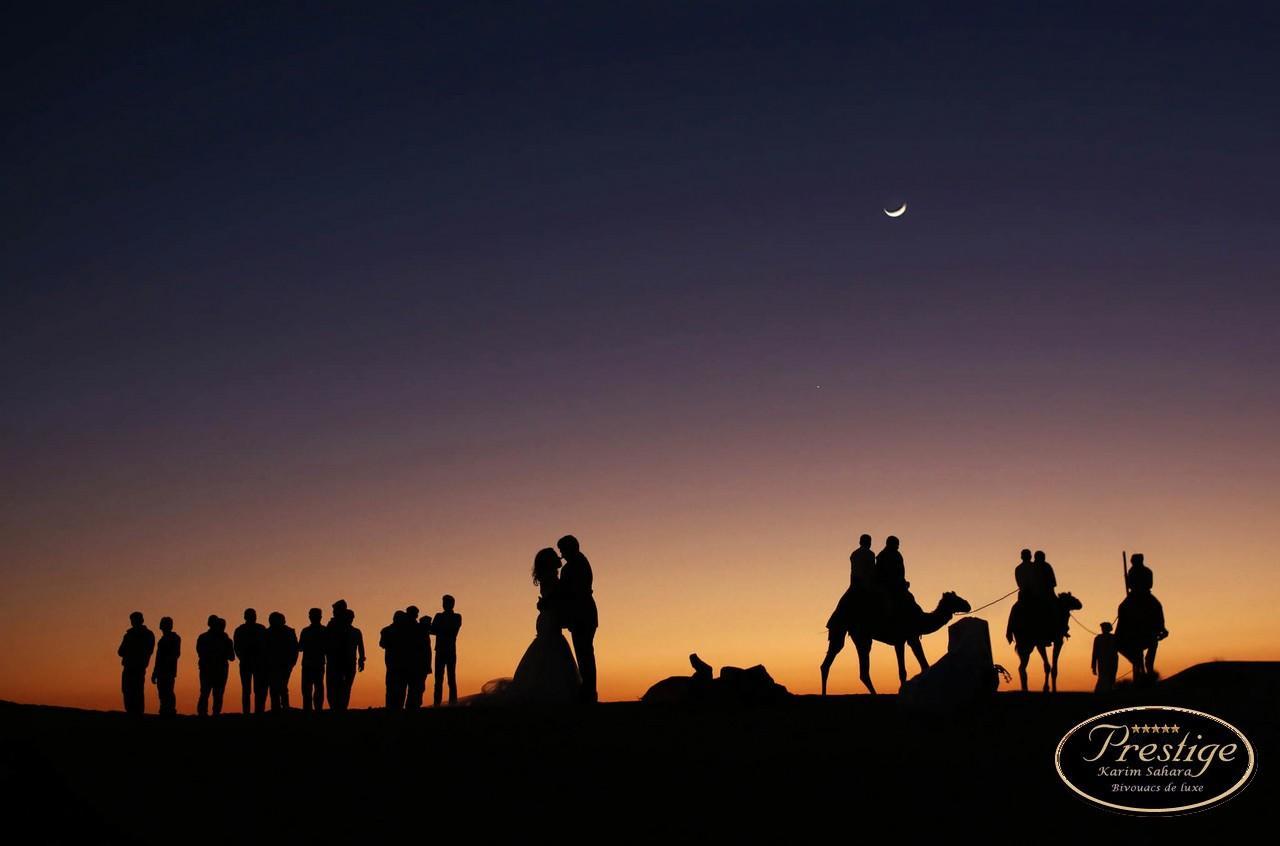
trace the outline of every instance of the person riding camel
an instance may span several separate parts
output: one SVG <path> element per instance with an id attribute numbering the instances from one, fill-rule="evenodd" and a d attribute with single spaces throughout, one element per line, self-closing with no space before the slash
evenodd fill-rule
<path id="1" fill-rule="evenodd" d="M 1056 595 L 1056 576 L 1043 551 L 1036 551 L 1033 558 L 1030 549 L 1022 549 L 1020 555 L 1020 563 L 1016 566 L 1014 575 L 1018 590 L 1018 597 L 1010 611 L 1006 637 L 1009 642 L 1013 642 L 1013 633 L 1024 621 L 1041 622 L 1050 626 Z M 1056 631 L 1049 634 L 1060 634 Z"/>
<path id="2" fill-rule="evenodd" d="M 1151 569 L 1146 566 L 1143 554 L 1135 553 L 1125 574 L 1126 596 L 1117 609 L 1117 619 L 1115 635 L 1118 651 L 1132 663 L 1135 682 L 1146 682 L 1156 677 L 1154 667 L 1158 643 L 1168 636 L 1162 605 L 1152 592 L 1153 576 Z"/>
<path id="3" fill-rule="evenodd" d="M 876 557 L 875 582 L 882 599 L 882 609 L 890 615 L 898 615 L 912 608 L 916 602 L 909 590 L 910 583 L 905 579 L 905 563 L 901 553 L 899 539 L 895 536 L 888 536 L 886 540 L 885 546 Z"/>

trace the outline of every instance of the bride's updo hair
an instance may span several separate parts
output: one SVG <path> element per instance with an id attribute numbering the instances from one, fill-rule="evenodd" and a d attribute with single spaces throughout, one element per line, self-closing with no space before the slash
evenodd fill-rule
<path id="1" fill-rule="evenodd" d="M 533 583 L 539 585 L 548 580 L 554 580 L 561 563 L 559 555 L 554 548 L 544 548 L 536 554 L 533 562 L 532 573 Z"/>

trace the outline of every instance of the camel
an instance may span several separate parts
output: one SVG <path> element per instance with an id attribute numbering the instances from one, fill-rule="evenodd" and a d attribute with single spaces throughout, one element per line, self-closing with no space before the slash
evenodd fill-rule
<path id="1" fill-rule="evenodd" d="M 1157 677 L 1154 667 L 1159 641 L 1168 636 L 1161 604 L 1149 591 L 1134 591 L 1128 594 L 1117 611 L 1116 642 L 1118 652 L 1132 664 L 1134 684 L 1144 684 L 1154 682 Z"/>
<path id="2" fill-rule="evenodd" d="M 1068 591 L 1056 595 L 1047 620 L 1044 614 L 1036 614 L 1031 606 L 1021 608 L 1017 605 L 1011 611 L 1005 638 L 1014 645 L 1020 660 L 1018 669 L 1022 691 L 1028 691 L 1028 679 L 1027 666 L 1032 650 L 1038 651 L 1043 663 L 1045 672 L 1043 692 L 1056 691 L 1059 655 L 1068 629 L 1070 612 L 1081 609 L 1083 604 Z M 1050 644 L 1053 648 L 1051 661 L 1045 650 Z"/>
<path id="3" fill-rule="evenodd" d="M 944 627 L 955 614 L 969 612 L 971 605 L 952 591 L 943 593 L 936 608 L 925 613 L 913 599 L 904 605 L 905 613 L 892 614 L 888 619 L 872 610 L 877 605 L 876 596 L 861 597 L 851 589 L 843 595 L 827 624 L 829 645 L 821 667 L 821 695 L 826 695 L 829 672 L 837 654 L 842 650 L 846 634 L 854 642 L 859 660 L 859 677 L 869 692 L 876 694 L 869 672 L 871 644 L 875 640 L 895 647 L 900 682 L 906 682 L 904 646 L 909 645 L 923 672 L 929 667 L 920 640 L 921 636 L 935 632 Z"/>

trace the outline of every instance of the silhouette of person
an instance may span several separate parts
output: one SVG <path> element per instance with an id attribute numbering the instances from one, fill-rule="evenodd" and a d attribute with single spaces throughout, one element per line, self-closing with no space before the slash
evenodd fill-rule
<path id="1" fill-rule="evenodd" d="M 876 572 L 876 554 L 871 550 L 872 538 L 869 534 L 862 534 L 859 539 L 859 546 L 850 554 L 850 588 L 873 590 Z"/>
<path id="2" fill-rule="evenodd" d="M 207 623 L 208 629 L 197 638 L 196 648 L 200 686 L 197 712 L 201 717 L 208 714 L 209 699 L 212 694 L 213 715 L 221 714 L 225 689 L 228 679 L 229 663 L 235 660 L 235 651 L 233 641 L 226 633 L 226 621 L 216 615 L 209 615 Z"/>
<path id="3" fill-rule="evenodd" d="M 532 570 L 532 581 L 538 587 L 537 616 L 535 623 L 535 636 L 518 663 L 513 676 L 490 689 L 494 683 L 487 684 L 478 699 L 492 696 L 499 702 L 522 703 L 565 704 L 583 701 L 583 684 L 571 647 L 562 630 L 566 628 L 563 615 L 569 606 L 561 589 L 561 557 L 554 548 L 543 548 L 535 554 Z"/>
<path id="4" fill-rule="evenodd" d="M 883 604 L 890 615 L 900 614 L 915 602 L 909 591 L 909 583 L 905 578 L 905 563 L 900 551 L 900 540 L 895 536 L 887 536 L 884 549 L 876 556 L 875 571 L 875 582 L 879 591 L 883 598 Z"/>
<path id="5" fill-rule="evenodd" d="M 579 541 L 572 535 L 565 535 L 556 544 L 565 563 L 560 573 L 560 589 L 564 608 L 565 626 L 569 630 L 578 667 L 582 680 L 582 702 L 594 702 L 598 700 L 596 665 L 593 640 L 598 627 L 598 611 L 593 595 L 593 573 L 589 561 L 580 550 Z"/>
<path id="6" fill-rule="evenodd" d="M 364 672 L 366 660 L 365 646 L 361 630 L 354 626 L 355 612 L 349 608 L 345 612 L 347 622 L 348 642 L 346 657 L 347 662 L 346 679 L 344 687 L 344 708 L 348 706 L 352 689 L 357 672 Z"/>
<path id="7" fill-rule="evenodd" d="M 393 613 L 393 622 L 380 631 L 379 645 L 384 651 L 386 697 L 385 706 L 387 710 L 403 710 L 406 698 L 407 684 L 406 647 L 412 646 L 407 641 L 405 628 L 406 612 L 398 610 Z"/>
<path id="8" fill-rule="evenodd" d="M 1052 567 L 1047 561 L 1044 551 L 1036 551 L 1033 557 L 1029 549 L 1022 549 L 1020 555 L 1020 562 L 1015 568 L 1015 582 L 1018 588 L 1018 597 L 1010 611 L 1009 623 L 1006 632 L 1007 639 L 1012 643 L 1015 632 L 1030 624 L 1034 630 L 1030 636 L 1033 640 L 1056 637 L 1060 632 L 1054 631 L 1056 578 Z"/>
<path id="9" fill-rule="evenodd" d="M 321 608 L 311 608 L 308 613 L 310 624 L 299 633 L 299 646 L 302 666 L 301 673 L 302 705 L 303 711 L 322 710 L 324 701 L 326 628 L 321 624 L 322 612 Z"/>
<path id="10" fill-rule="evenodd" d="M 1091 671 L 1097 678 L 1095 693 L 1100 693 L 1112 690 L 1115 684 L 1119 655 L 1115 637 L 1112 633 L 1112 626 L 1110 622 L 1101 622 L 1101 633 L 1094 638 L 1091 662 Z"/>
<path id="11" fill-rule="evenodd" d="M 125 632 L 118 650 L 122 665 L 122 677 L 121 686 L 124 703 L 124 710 L 130 715 L 141 715 L 145 713 L 145 695 L 146 671 L 155 647 L 155 636 L 144 624 L 144 617 L 141 612 L 135 611 L 130 614 L 130 628 Z"/>
<path id="12" fill-rule="evenodd" d="M 178 662 L 181 651 L 181 638 L 173 630 L 173 619 L 166 616 L 161 618 L 159 625 L 162 634 L 156 646 L 155 661 L 152 672 L 151 681 L 156 685 L 159 702 L 159 714 L 164 715 L 173 715 L 177 713 L 174 688 L 176 681 Z"/>
<path id="13" fill-rule="evenodd" d="M 328 661 L 329 693 L 331 710 L 348 710 L 353 685 L 357 672 L 363 672 L 366 660 L 365 647 L 361 631 L 353 625 L 355 617 L 354 611 L 347 607 L 345 601 L 340 609 L 335 602 L 334 618 L 339 624 L 329 631 L 333 639 L 330 644 L 331 650 Z"/>
<path id="14" fill-rule="evenodd" d="M 1035 552 L 1030 571 L 1031 578 L 1029 586 L 1039 599 L 1052 600 L 1056 594 L 1056 578 L 1052 566 L 1047 562 L 1045 553 L 1039 550 Z"/>
<path id="15" fill-rule="evenodd" d="M 268 693 L 264 663 L 265 641 L 266 629 L 257 620 L 255 608 L 247 608 L 244 612 L 244 623 L 236 628 L 233 639 L 236 655 L 239 660 L 239 670 L 242 688 L 242 713 L 250 713 L 251 693 L 253 698 L 254 712 L 261 713 L 264 709 Z"/>
<path id="16" fill-rule="evenodd" d="M 1129 561 L 1131 565 L 1126 576 L 1126 587 L 1128 591 L 1153 592 L 1153 574 L 1150 568 L 1145 565 L 1144 553 L 1134 553 Z"/>
<path id="17" fill-rule="evenodd" d="M 435 672 L 433 705 L 440 706 L 442 698 L 442 687 L 447 673 L 450 706 L 456 704 L 457 698 L 456 669 L 456 647 L 457 637 L 462 624 L 462 616 L 454 611 L 455 601 L 454 596 L 446 594 L 442 598 L 443 611 L 437 613 L 431 622 L 431 632 L 435 637 Z"/>
<path id="18" fill-rule="evenodd" d="M 405 609 L 406 621 L 405 635 L 406 641 L 406 678 L 407 690 L 405 707 L 410 710 L 421 709 L 426 686 L 426 677 L 431 673 L 431 642 L 430 638 L 432 618 L 428 615 L 419 619 L 419 609 L 412 605 Z"/>
<path id="19" fill-rule="evenodd" d="M 348 687 L 346 654 L 348 641 L 350 640 L 349 625 L 346 614 L 347 602 L 341 599 L 333 603 L 331 617 L 326 627 L 325 647 L 326 651 L 326 682 L 329 701 L 331 710 L 345 710 L 343 691 Z"/>
<path id="20" fill-rule="evenodd" d="M 298 660 L 299 652 L 299 642 L 294 629 L 286 624 L 285 614 L 274 610 L 268 617 L 269 624 L 266 631 L 264 643 L 264 668 L 267 679 L 272 711 L 289 709 L 289 683 L 292 671 Z"/>
<path id="21" fill-rule="evenodd" d="M 1126 574 L 1126 596 L 1117 609 L 1116 640 L 1118 651 L 1132 663 L 1135 683 L 1147 683 L 1155 679 L 1154 665 L 1159 642 L 1168 636 L 1162 605 L 1152 592 L 1153 572 L 1146 566 L 1143 554 L 1135 553 L 1131 558 L 1131 565 Z"/>

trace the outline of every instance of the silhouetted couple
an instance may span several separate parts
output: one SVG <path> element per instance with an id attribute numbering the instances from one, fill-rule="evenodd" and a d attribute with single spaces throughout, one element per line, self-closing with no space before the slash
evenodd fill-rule
<path id="1" fill-rule="evenodd" d="M 533 562 L 532 577 L 539 590 L 538 614 L 535 626 L 535 637 L 521 659 L 513 677 L 502 691 L 502 697 L 521 702 L 594 702 L 598 699 L 593 639 L 598 626 L 598 614 L 593 595 L 593 576 L 590 564 L 573 535 L 567 535 L 558 540 L 558 550 L 546 547 L 537 553 Z M 572 652 L 561 630 L 568 629 L 573 642 Z"/>
<path id="2" fill-rule="evenodd" d="M 1028 548 L 1020 551 L 1020 563 L 1015 567 L 1014 574 L 1019 596 L 1009 612 L 1005 638 L 1014 645 L 1019 658 L 1018 672 L 1022 691 L 1028 690 L 1028 663 L 1033 652 L 1039 652 L 1045 672 L 1044 691 L 1056 690 L 1060 652 L 1069 635 L 1070 613 L 1083 608 L 1082 603 L 1069 592 L 1056 593 L 1056 576 L 1043 551 L 1036 551 L 1033 555 Z"/>
<path id="3" fill-rule="evenodd" d="M 144 625 L 144 615 L 136 610 L 130 616 L 131 625 L 124 635 L 118 650 L 122 663 L 122 692 L 126 714 L 137 715 L 145 714 L 145 691 L 146 671 L 153 653 L 156 658 L 150 681 L 157 686 L 160 714 L 167 716 L 177 714 L 175 690 L 178 660 L 181 652 L 181 639 L 173 630 L 173 619 L 164 616 L 159 623 L 162 634 L 158 644 L 153 633 Z"/>
<path id="4" fill-rule="evenodd" d="M 863 618 L 885 618 L 901 614 L 916 608 L 916 603 L 909 589 L 910 584 L 905 578 L 905 563 L 900 550 L 900 540 L 894 536 L 887 536 L 884 547 L 878 555 L 871 550 L 872 537 L 864 533 L 859 539 L 859 545 L 850 556 L 850 587 L 849 594 L 853 612 Z"/>
<path id="5" fill-rule="evenodd" d="M 299 643 L 294 629 L 286 625 L 286 617 L 277 610 L 268 616 L 269 625 L 265 627 L 258 623 L 255 609 L 249 608 L 244 611 L 244 623 L 235 630 L 233 641 L 235 654 L 240 663 L 240 675 L 242 687 L 242 711 L 249 714 L 251 702 L 254 713 L 262 713 L 269 697 L 272 710 L 286 710 L 289 706 L 288 690 L 290 677 L 299 657 Z"/>
<path id="6" fill-rule="evenodd" d="M 1020 640 L 1039 642 L 1049 642 L 1066 634 L 1064 621 L 1060 621 L 1056 609 L 1056 575 L 1043 550 L 1033 553 L 1028 548 L 1020 551 L 1020 563 L 1015 567 L 1014 575 L 1019 594 L 1009 613 L 1005 637 L 1011 644 L 1018 633 L 1024 633 Z"/>

